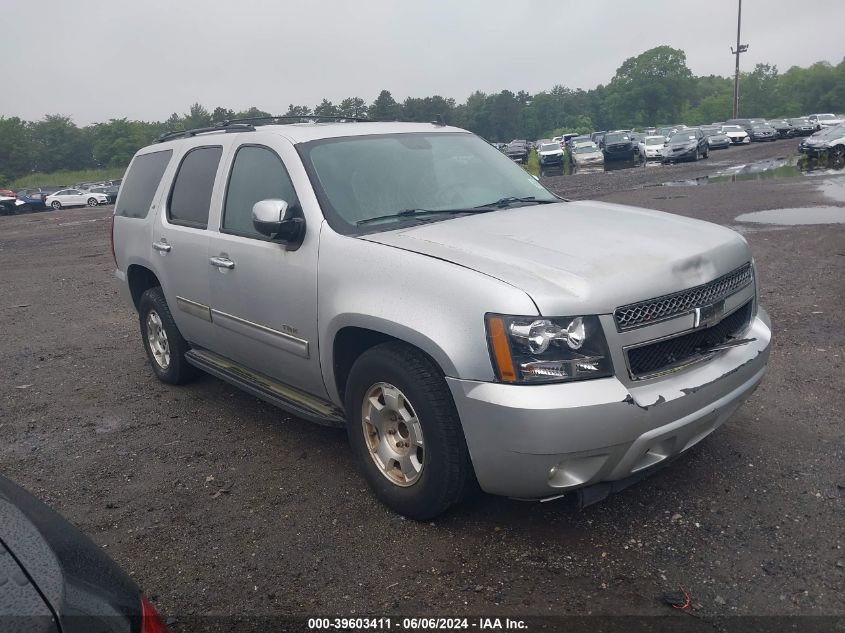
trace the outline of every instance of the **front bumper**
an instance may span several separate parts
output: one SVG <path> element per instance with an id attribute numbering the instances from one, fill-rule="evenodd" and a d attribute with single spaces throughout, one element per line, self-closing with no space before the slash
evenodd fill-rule
<path id="1" fill-rule="evenodd" d="M 760 308 L 746 336 L 754 341 L 725 351 L 710 360 L 660 378 L 626 385 L 616 377 L 564 384 L 538 385 L 512 385 L 447 378 L 462 424 L 478 482 L 485 492 L 519 498 L 553 497 L 602 482 L 619 481 L 644 472 L 684 452 L 722 425 L 757 387 L 766 372 L 772 330 L 767 314 Z"/>
<path id="2" fill-rule="evenodd" d="M 747 136 L 735 136 L 729 137 L 731 141 L 732 144 L 745 144 L 750 142 L 750 138 L 746 135 Z"/>

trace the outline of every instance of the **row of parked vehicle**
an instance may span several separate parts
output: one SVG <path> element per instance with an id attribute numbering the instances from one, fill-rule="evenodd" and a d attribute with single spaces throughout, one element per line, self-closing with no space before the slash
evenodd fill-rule
<path id="1" fill-rule="evenodd" d="M 544 139 L 534 143 L 523 140 L 515 140 L 497 147 L 516 162 L 525 162 L 531 150 L 536 149 L 542 170 L 562 166 L 567 159 L 574 167 L 601 164 L 612 161 L 628 161 L 632 162 L 658 160 L 665 163 L 707 158 L 711 150 L 725 149 L 731 146 L 787 138 L 802 137 L 841 126 L 845 117 L 832 114 L 814 114 L 806 117 L 770 119 L 734 119 L 691 128 L 682 124 L 636 130 L 597 131 L 587 135 L 566 134 L 552 139 Z M 811 147 L 805 143 L 802 147 Z"/>
<path id="2" fill-rule="evenodd" d="M 112 204 L 116 201 L 122 179 L 105 181 L 79 183 L 71 187 L 65 186 L 49 186 L 25 188 L 14 191 L 6 189 L 0 189 L 0 214 L 8 215 L 12 214 L 43 210 L 50 208 L 57 210 L 65 207 L 82 206 L 94 206 Z"/>

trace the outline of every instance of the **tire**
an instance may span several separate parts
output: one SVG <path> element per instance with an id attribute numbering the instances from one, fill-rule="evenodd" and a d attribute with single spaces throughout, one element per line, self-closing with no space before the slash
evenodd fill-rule
<path id="1" fill-rule="evenodd" d="M 416 520 L 428 520 L 441 514 L 468 495 L 477 485 L 459 418 L 453 399 L 440 369 L 431 359 L 412 347 L 398 342 L 388 342 L 369 349 L 356 360 L 349 374 L 345 395 L 348 436 L 357 465 L 378 499 L 397 513 Z M 376 456 L 377 452 L 392 459 L 386 464 Z M 417 424 L 405 425 L 404 420 L 416 420 Z M 383 417 L 376 418 L 374 414 L 384 411 Z M 373 401 L 381 407 L 380 411 L 374 409 Z M 406 471 L 400 463 L 400 459 L 408 466 Z M 401 408 L 390 407 L 401 402 Z"/>
<path id="2" fill-rule="evenodd" d="M 703 156 L 704 159 L 708 159 L 709 157 L 709 153 L 710 151 L 708 146 L 707 148 L 705 148 Z"/>
<path id="3" fill-rule="evenodd" d="M 62 208 L 62 204 L 58 201 L 56 200 L 51 203 L 51 207 L 55 210 L 59 210 Z"/>
<path id="4" fill-rule="evenodd" d="M 96 198 L 92 197 L 88 199 L 87 203 L 89 207 L 95 207 L 99 204 Z"/>
<path id="5" fill-rule="evenodd" d="M 694 157 L 693 161 L 697 162 L 699 161 L 701 157 L 701 153 L 699 148 L 697 148 Z"/>
<path id="6" fill-rule="evenodd" d="M 175 324 L 161 288 L 154 286 L 143 293 L 139 302 L 139 321 L 143 343 L 150 365 L 159 380 L 171 384 L 183 384 L 194 377 L 196 370 L 184 359 L 189 347 Z"/>

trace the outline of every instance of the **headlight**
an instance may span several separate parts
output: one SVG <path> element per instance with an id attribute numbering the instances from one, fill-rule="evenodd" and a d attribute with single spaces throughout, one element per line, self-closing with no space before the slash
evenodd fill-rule
<path id="1" fill-rule="evenodd" d="M 597 316 L 583 316 L 552 318 L 510 316 L 487 314 L 486 321 L 488 345 L 496 375 L 502 382 L 521 383 L 539 383 L 571 381 L 611 376 L 613 372 L 609 352 L 602 328 Z"/>

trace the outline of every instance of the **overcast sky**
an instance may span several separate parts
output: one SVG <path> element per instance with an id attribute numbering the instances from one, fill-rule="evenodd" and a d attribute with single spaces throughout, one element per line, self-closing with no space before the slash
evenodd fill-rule
<path id="1" fill-rule="evenodd" d="M 162 121 L 175 111 L 185 113 L 192 102 L 238 110 L 253 106 L 281 115 L 290 103 L 313 106 L 325 97 L 336 103 L 350 95 L 372 101 L 381 89 L 390 89 L 395 99 L 438 94 L 462 101 L 473 91 L 497 92 L 503 89 L 537 92 L 557 84 L 586 89 L 608 82 L 624 60 L 661 43 L 684 49 L 693 73 L 731 75 L 734 69 L 730 46 L 736 42 L 736 0 L 297 0 L 2 0 L 4 35 L 0 40 L 0 115 L 37 119 L 50 112 L 70 115 L 80 125 L 119 117 Z M 837 64 L 845 54 L 842 33 L 845 16 L 844 0 L 743 0 L 743 42 L 751 45 L 741 64 L 748 71 L 758 62 L 775 63 L 781 71 L 823 59 Z"/>

